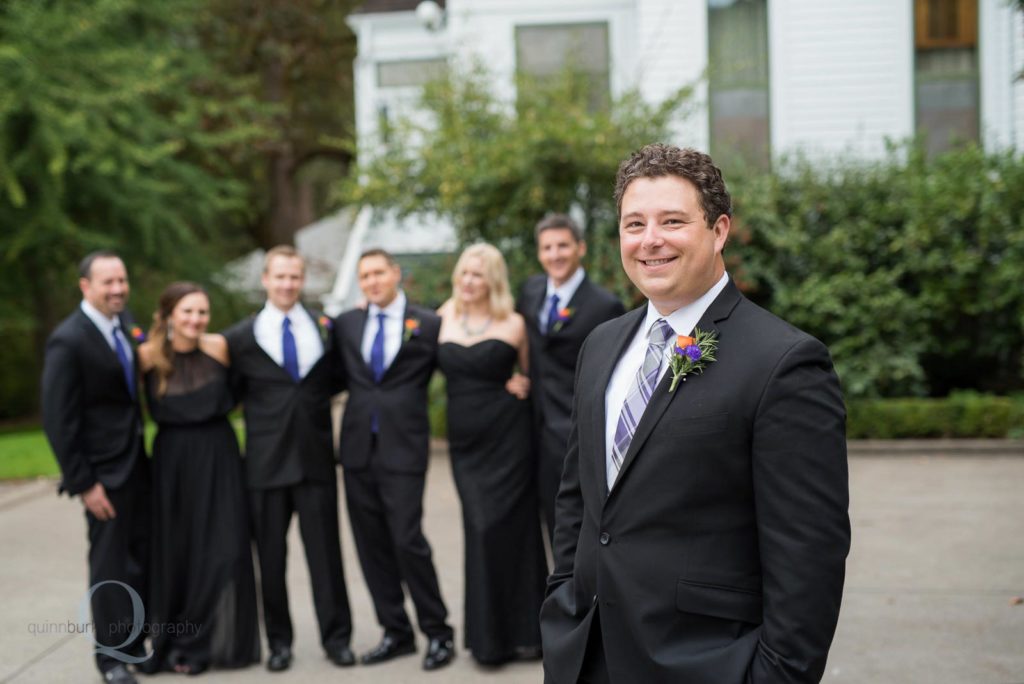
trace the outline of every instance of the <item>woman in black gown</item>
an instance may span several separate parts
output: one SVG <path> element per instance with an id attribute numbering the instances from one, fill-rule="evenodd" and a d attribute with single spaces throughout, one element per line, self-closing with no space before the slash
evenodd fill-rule
<path id="1" fill-rule="evenodd" d="M 465 540 L 465 645 L 477 662 L 490 665 L 540 655 L 539 612 L 544 593 L 546 571 L 535 482 L 535 466 L 530 437 L 529 381 L 525 376 L 528 355 L 526 329 L 522 317 L 514 312 L 503 257 L 492 245 L 478 244 L 465 249 L 454 270 L 452 298 L 441 307 L 442 324 L 439 336 L 439 364 L 447 379 L 448 436 L 453 474 L 462 505 Z M 523 373 L 513 373 L 517 363 Z"/>
<path id="2" fill-rule="evenodd" d="M 154 503 L 153 574 L 148 612 L 152 628 L 154 668 L 195 675 L 209 667 L 243 667 L 259 660 L 258 623 L 246 504 L 238 442 L 226 416 L 234 404 L 227 380 L 228 350 L 223 336 L 205 333 L 209 320 L 209 299 L 201 287 L 193 283 L 173 283 L 163 291 L 148 340 L 139 347 L 150 412 L 159 427 L 153 447 Z"/>

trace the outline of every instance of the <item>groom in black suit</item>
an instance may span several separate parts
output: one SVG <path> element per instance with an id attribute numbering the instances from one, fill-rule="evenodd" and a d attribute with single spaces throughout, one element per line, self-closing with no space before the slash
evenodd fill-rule
<path id="1" fill-rule="evenodd" d="M 362 254 L 358 263 L 359 285 L 368 303 L 367 309 L 354 309 L 339 316 L 335 330 L 336 346 L 349 395 L 342 421 L 340 449 L 349 514 L 361 565 L 384 635 L 379 645 L 361 657 L 363 664 L 374 664 L 415 652 L 414 634 L 404 607 L 403 581 L 415 606 L 420 629 L 429 638 L 423 668 L 431 671 L 449 664 L 454 656 L 453 629 L 446 623 L 447 611 L 442 599 L 430 547 L 421 529 L 422 503 L 429 452 L 428 383 L 435 367 L 440 318 L 431 310 L 409 303 L 399 286 L 402 271 L 391 255 L 382 249 L 371 249 Z"/>
<path id="2" fill-rule="evenodd" d="M 730 229 L 731 201 L 720 173 L 706 154 L 659 144 L 643 148 L 620 166 L 616 183 L 621 257 L 627 276 L 648 299 L 648 304 L 597 328 L 585 342 L 576 376 L 574 422 L 556 507 L 555 568 L 541 615 L 546 682 L 614 682 L 740 684 L 819 682 L 838 618 L 850 539 L 844 403 L 827 349 L 820 342 L 744 299 L 726 273 L 721 255 Z"/>
<path id="3" fill-rule="evenodd" d="M 555 502 L 569 436 L 574 374 L 578 355 L 585 339 L 598 324 L 624 314 L 624 308 L 616 296 L 591 281 L 580 264 L 586 252 L 586 245 L 579 225 L 567 214 L 549 213 L 535 227 L 538 260 L 546 273 L 533 276 L 523 284 L 516 309 L 524 318 L 529 336 L 531 393 L 534 421 L 534 436 L 538 454 L 538 493 L 548 530 L 549 539 L 553 539 Z"/>
<path id="4" fill-rule="evenodd" d="M 354 665 L 355 659 L 349 646 L 352 626 L 341 556 L 336 470 L 330 410 L 335 375 L 330 319 L 313 313 L 299 303 L 305 273 L 303 259 L 292 247 L 278 246 L 267 252 L 262 279 L 268 302 L 255 317 L 237 324 L 225 332 L 231 354 L 231 367 L 244 407 L 246 430 L 245 467 L 250 499 L 251 524 L 258 551 L 265 627 L 270 651 L 267 668 L 278 672 L 290 667 L 293 635 L 286 585 L 287 533 L 293 514 L 297 513 L 309 571 L 322 645 L 328 658 L 338 666 Z"/>
<path id="5" fill-rule="evenodd" d="M 138 363 L 131 340 L 133 330 L 123 313 L 130 290 L 125 265 L 115 252 L 105 251 L 90 253 L 80 264 L 81 305 L 54 330 L 47 342 L 42 383 L 43 427 L 62 471 L 60 491 L 82 498 L 88 526 L 90 587 L 103 582 L 120 582 L 132 588 L 144 602 L 147 597 L 150 523 L 148 462 L 144 453 L 142 424 L 138 396 Z M 122 647 L 137 621 L 141 631 L 144 615 L 135 615 L 129 591 L 111 583 L 94 590 L 91 600 L 96 642 L 130 656 L 122 660 L 97 652 L 96 663 L 106 682 L 122 684 L 136 681 L 123 662 L 142 660 L 144 635 Z"/>

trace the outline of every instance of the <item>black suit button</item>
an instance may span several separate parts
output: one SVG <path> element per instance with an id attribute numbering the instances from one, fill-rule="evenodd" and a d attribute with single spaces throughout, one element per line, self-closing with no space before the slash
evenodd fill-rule
<path id="1" fill-rule="evenodd" d="M 602 532 L 599 538 L 600 545 L 608 545 L 610 541 L 610 535 L 606 532 Z"/>

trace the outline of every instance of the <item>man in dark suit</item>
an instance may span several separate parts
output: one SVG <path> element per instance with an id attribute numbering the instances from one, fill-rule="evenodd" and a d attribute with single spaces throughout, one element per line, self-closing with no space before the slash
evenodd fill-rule
<path id="1" fill-rule="evenodd" d="M 105 681 L 120 684 L 136 682 L 124 663 L 143 661 L 144 637 L 141 632 L 145 616 L 135 613 L 131 592 L 114 582 L 124 583 L 144 601 L 147 595 L 150 478 L 144 449 L 141 415 L 138 399 L 137 362 L 128 320 L 123 314 L 130 290 L 125 265 L 114 251 L 93 252 L 81 262 L 79 285 L 83 297 L 80 307 L 54 330 L 47 342 L 42 383 L 43 427 L 63 473 L 60 491 L 82 498 L 88 526 L 91 601 L 97 645 L 113 648 L 118 655 L 97 650 L 96 661 Z M 124 644 L 136 624 L 141 633 L 132 643 Z"/>
<path id="2" fill-rule="evenodd" d="M 428 384 L 435 366 L 440 319 L 433 311 L 409 303 L 399 286 L 402 271 L 391 255 L 382 249 L 371 249 L 361 255 L 358 265 L 359 285 L 367 301 L 368 309 L 354 309 L 339 316 L 335 328 L 336 346 L 349 395 L 342 421 L 340 449 L 349 514 L 361 565 L 384 634 L 380 644 L 360 658 L 363 664 L 374 664 L 415 652 L 414 634 L 404 607 L 403 581 L 410 592 L 421 631 L 429 638 L 423 668 L 431 671 L 449 664 L 454 656 L 453 631 L 449 625 L 428 543 L 421 529 L 422 503 L 429 451 Z"/>
<path id="3" fill-rule="evenodd" d="M 352 628 L 350 611 L 342 564 L 339 532 L 336 470 L 330 410 L 335 374 L 329 319 L 312 313 L 299 303 L 305 273 L 303 258 L 290 246 L 278 246 L 267 252 L 262 279 L 268 302 L 257 315 L 226 330 L 234 375 L 243 402 L 246 428 L 245 468 L 250 497 L 251 522 L 259 556 L 263 613 L 270 653 L 267 668 L 278 672 L 290 667 L 293 635 L 286 585 L 286 537 L 293 514 L 297 513 L 310 576 L 321 641 L 328 658 L 338 666 L 354 665 L 355 660 L 349 645 Z"/>
<path id="4" fill-rule="evenodd" d="M 818 341 L 746 300 L 727 276 L 721 254 L 730 229 L 731 201 L 720 173 L 706 154 L 659 144 L 643 148 L 620 166 L 616 182 L 621 258 L 628 277 L 648 299 L 648 304 L 596 329 L 584 344 L 576 377 L 574 422 L 556 507 L 555 566 L 541 616 L 546 681 L 747 684 L 820 681 L 837 621 L 850 540 L 844 404 L 827 349 Z"/>
<path id="5" fill-rule="evenodd" d="M 529 338 L 530 358 L 530 376 L 534 413 L 534 433 L 538 454 L 538 493 L 548 530 L 549 539 L 553 538 L 555 501 L 569 435 L 575 367 L 584 340 L 598 324 L 624 314 L 624 308 L 617 297 L 588 279 L 581 263 L 587 249 L 581 230 L 571 216 L 552 213 L 545 216 L 535 227 L 538 259 L 546 274 L 532 276 L 523 284 L 516 309 L 525 319 Z"/>

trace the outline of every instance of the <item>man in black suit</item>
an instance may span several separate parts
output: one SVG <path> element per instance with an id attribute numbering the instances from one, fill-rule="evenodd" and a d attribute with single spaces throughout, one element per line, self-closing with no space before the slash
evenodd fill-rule
<path id="1" fill-rule="evenodd" d="M 261 283 L 267 293 L 267 303 L 255 317 L 237 324 L 226 332 L 234 375 L 243 404 L 246 428 L 245 464 L 252 526 L 259 557 L 264 619 L 270 653 L 267 668 L 278 672 L 290 667 L 293 636 L 286 585 L 287 533 L 293 514 L 297 513 L 310 576 L 321 641 L 328 658 L 338 666 L 354 665 L 355 660 L 349 645 L 352 628 L 350 611 L 342 564 L 339 532 L 336 470 L 330 410 L 335 374 L 329 319 L 312 313 L 298 302 L 304 282 L 304 260 L 292 247 L 280 246 L 267 251 Z"/>
<path id="2" fill-rule="evenodd" d="M 382 249 L 371 249 L 361 255 L 358 265 L 359 285 L 368 303 L 368 309 L 354 309 L 339 316 L 335 328 L 336 346 L 349 395 L 342 421 L 340 450 L 349 515 L 362 568 L 384 635 L 379 645 L 361 657 L 363 664 L 374 664 L 415 652 L 414 634 L 404 607 L 403 581 L 411 594 L 420 629 L 429 638 L 423 668 L 431 671 L 449 664 L 454 657 L 453 630 L 449 625 L 428 543 L 421 529 L 422 503 L 429 451 L 428 384 L 436 363 L 440 319 L 433 311 L 409 303 L 399 286 L 402 271 L 391 255 Z"/>
<path id="3" fill-rule="evenodd" d="M 837 621 L 850 540 L 844 404 L 828 352 L 820 342 L 746 300 L 727 276 L 721 254 L 730 230 L 731 201 L 720 173 L 706 154 L 659 144 L 645 147 L 620 165 L 616 183 L 621 257 L 627 276 L 650 301 L 644 306 L 597 328 L 585 342 L 577 369 L 573 427 L 556 506 L 555 567 L 541 615 L 546 681 L 748 684 L 820 681 Z"/>
<path id="4" fill-rule="evenodd" d="M 42 383 L 43 427 L 63 473 L 60 491 L 82 498 L 88 526 L 91 601 L 97 645 L 114 648 L 120 655 L 97 651 L 96 663 L 106 682 L 125 684 L 136 681 L 123 663 L 143 661 L 143 616 L 133 609 L 131 593 L 113 581 L 129 586 L 144 602 L 147 596 L 150 478 L 144 449 L 141 415 L 138 399 L 137 362 L 128 321 L 124 312 L 130 289 L 125 265 L 115 252 L 105 251 L 90 253 L 80 264 L 81 305 L 54 330 L 47 342 Z M 137 624 L 141 634 L 130 644 L 123 643 Z"/>
<path id="5" fill-rule="evenodd" d="M 571 217 L 565 214 L 551 213 L 542 218 L 535 228 L 538 259 L 546 274 L 532 276 L 522 286 L 516 309 L 525 319 L 529 338 L 531 383 L 534 414 L 534 432 L 538 453 L 538 493 L 548 530 L 548 539 L 553 539 L 555 502 L 570 430 L 574 374 L 578 355 L 585 339 L 597 325 L 624 314 L 624 308 L 616 296 L 590 281 L 580 263 L 587 250 L 581 229 Z"/>

